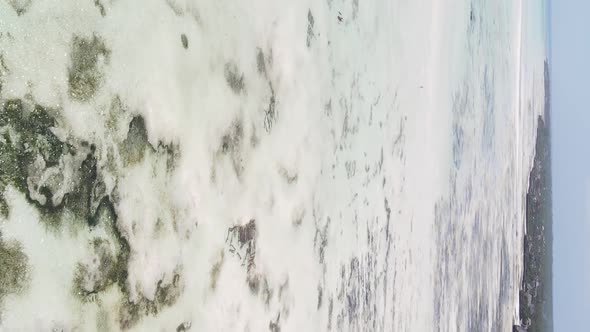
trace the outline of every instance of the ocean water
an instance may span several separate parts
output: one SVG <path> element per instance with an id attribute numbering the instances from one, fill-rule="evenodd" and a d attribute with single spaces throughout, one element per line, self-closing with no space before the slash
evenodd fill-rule
<path id="1" fill-rule="evenodd" d="M 108 331 L 115 330 L 240 331 L 506 331 L 519 321 L 519 291 L 523 274 L 523 239 L 525 232 L 525 199 L 534 153 L 537 117 L 543 114 L 545 50 L 542 3 L 534 1 L 286 1 L 114 0 L 74 1 L 0 0 L 0 330 Z"/>

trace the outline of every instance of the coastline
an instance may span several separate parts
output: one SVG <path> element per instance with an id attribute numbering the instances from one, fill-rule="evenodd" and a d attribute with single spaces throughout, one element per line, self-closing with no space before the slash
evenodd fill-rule
<path id="1" fill-rule="evenodd" d="M 550 80 L 547 59 L 544 67 L 545 89 L 544 115 L 538 117 L 538 123 L 533 166 L 529 175 L 529 186 L 526 196 L 526 233 L 524 237 L 524 272 L 519 296 L 520 308 L 520 326 L 514 325 L 514 331 L 553 331 L 552 284 L 552 214 L 551 157 L 550 108 Z"/>

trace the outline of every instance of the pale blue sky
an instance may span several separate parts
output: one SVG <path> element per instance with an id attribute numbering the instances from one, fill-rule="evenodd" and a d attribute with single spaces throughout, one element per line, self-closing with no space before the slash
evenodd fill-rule
<path id="1" fill-rule="evenodd" d="M 590 106 L 590 0 L 552 0 L 550 7 L 552 119 L 552 132 L 554 235 L 554 319 L 555 331 L 589 331 L 590 321 Z"/>

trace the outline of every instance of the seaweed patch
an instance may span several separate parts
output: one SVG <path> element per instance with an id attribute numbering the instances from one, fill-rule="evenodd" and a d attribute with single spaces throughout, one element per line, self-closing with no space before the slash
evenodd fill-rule
<path id="1" fill-rule="evenodd" d="M 115 284 L 117 281 L 116 266 L 117 268 L 117 256 L 114 249 L 114 245 L 109 240 L 101 238 L 96 238 L 91 241 L 92 254 L 88 262 L 78 263 L 76 267 L 74 279 L 74 287 L 75 295 L 79 296 L 84 300 L 91 300 L 93 295 L 105 290 L 109 286 Z"/>
<path id="2" fill-rule="evenodd" d="M 313 32 L 314 26 L 314 22 L 315 24 L 314 18 L 311 12 L 311 10 L 308 10 L 307 18 L 308 20 L 307 30 L 306 45 L 309 49 L 311 47 L 311 43 L 314 37 L 314 30 Z"/>
<path id="3" fill-rule="evenodd" d="M 266 75 L 266 66 L 265 61 L 264 54 L 261 48 L 257 48 L 257 53 L 256 57 L 257 65 L 257 69 L 259 73 L 259 74 Z"/>
<path id="4" fill-rule="evenodd" d="M 242 121 L 243 120 L 239 119 L 234 121 L 226 133 L 221 139 L 221 145 L 219 149 L 219 154 L 230 156 L 233 168 L 238 178 L 240 177 L 244 169 L 242 155 L 242 147 L 244 136 L 244 130 Z"/>
<path id="5" fill-rule="evenodd" d="M 74 100 L 86 102 L 92 98 L 101 86 L 104 76 L 100 69 L 100 63 L 109 63 L 110 51 L 106 46 L 103 40 L 94 34 L 91 38 L 87 38 L 78 36 L 74 36 L 72 43 L 71 60 L 71 64 L 68 70 L 68 74 L 69 94 Z"/>
<path id="6" fill-rule="evenodd" d="M 92 216 L 101 197 L 96 197 L 97 187 L 101 182 L 97 168 L 97 160 L 95 154 L 96 146 L 84 142 L 74 144 L 63 141 L 53 133 L 58 124 L 54 116 L 55 111 L 36 105 L 26 105 L 20 100 L 9 100 L 4 103 L 0 118 L 0 207 L 4 216 L 9 216 L 9 208 L 3 196 L 6 187 L 10 185 L 24 194 L 28 202 L 35 206 L 41 214 L 41 221 L 52 228 L 59 226 L 64 212 L 92 226 Z"/>
<path id="7" fill-rule="evenodd" d="M 20 16 L 21 16 L 27 12 L 31 5 L 33 1 L 31 0 L 9 0 L 8 2 L 15 11 L 19 17 Z"/>
<path id="8" fill-rule="evenodd" d="M 43 186 L 35 181 L 38 177 L 34 177 L 49 168 L 56 167 L 64 154 L 68 153 L 70 147 L 59 139 L 51 130 L 56 124 L 55 120 L 46 109 L 38 105 L 33 106 L 33 111 L 27 111 L 21 100 L 15 99 L 4 102 L 0 116 L 0 201 L 3 215 L 8 216 L 8 207 L 3 197 L 6 186 L 11 185 L 20 191 L 27 194 L 28 199 L 38 205 L 44 205 L 49 202 L 51 185 L 49 179 L 45 179 Z"/>
<path id="9" fill-rule="evenodd" d="M 184 332 L 190 330 L 191 326 L 192 325 L 190 321 L 186 321 L 178 325 L 176 329 L 176 332 Z"/>
<path id="10" fill-rule="evenodd" d="M 28 256 L 23 252 L 22 245 L 16 241 L 4 241 L 2 238 L 2 234 L 0 232 L 0 307 L 5 296 L 9 294 L 17 294 L 25 290 L 29 283 L 30 274 L 29 273 L 30 268 L 28 262 Z"/>
<path id="11" fill-rule="evenodd" d="M 268 106 L 264 113 L 264 127 L 267 133 L 271 133 L 270 132 L 277 120 L 276 101 L 275 92 L 273 87 L 271 83 L 269 81 L 270 94 Z"/>
<path id="12" fill-rule="evenodd" d="M 0 107 L 0 210 L 5 217 L 10 216 L 10 206 L 3 196 L 9 186 L 23 194 L 28 203 L 39 212 L 39 222 L 58 236 L 64 235 L 61 230 L 85 230 L 92 236 L 86 245 L 89 254 L 75 265 L 71 276 L 73 296 L 83 305 L 96 300 L 100 303 L 100 296 L 109 290 L 116 289 L 119 294 L 119 318 L 112 317 L 123 328 L 131 327 L 146 315 L 156 315 L 165 307 L 174 304 L 182 293 L 184 285 L 180 266 L 158 282 L 154 299 L 148 299 L 142 296 L 132 299 L 128 281 L 130 253 L 131 248 L 125 234 L 119 228 L 117 212 L 118 193 L 117 189 L 118 173 L 113 171 L 114 183 L 107 183 L 104 172 L 109 165 L 109 158 L 121 157 L 124 167 L 135 164 L 148 156 L 158 161 L 165 161 L 169 171 L 174 168 L 180 155 L 180 147 L 176 144 L 159 142 L 156 149 L 149 143 L 147 129 L 143 117 L 135 116 L 130 120 L 127 136 L 113 142 L 111 146 L 97 145 L 71 137 L 66 128 L 61 127 L 59 110 L 44 107 L 26 99 L 11 99 L 3 102 Z M 6 294 L 18 293 L 26 288 L 29 274 L 28 259 L 18 242 L 4 242 L 0 235 L 0 303 Z M 112 103 L 109 118 L 118 117 L 125 109 L 120 99 L 116 97 Z M 96 319 L 97 329 L 102 330 L 111 330 L 109 315 L 105 313 Z M 236 130 L 237 135 L 233 140 L 241 143 L 241 130 Z M 117 125 L 113 119 L 113 129 Z"/>
<path id="13" fill-rule="evenodd" d="M 256 270 L 255 262 L 257 230 L 255 219 L 251 219 L 247 224 L 234 226 L 228 229 L 226 240 L 228 247 L 228 251 L 239 259 L 241 265 L 246 267 L 246 272 L 247 274 L 246 281 L 249 288 L 252 293 L 256 294 L 260 291 L 261 275 Z M 267 282 L 265 278 L 262 282 Z"/>
<path id="14" fill-rule="evenodd" d="M 138 323 L 143 316 L 150 315 L 157 315 L 163 308 L 171 306 L 176 303 L 182 292 L 183 288 L 183 281 L 180 272 L 176 271 L 173 275 L 172 282 L 164 282 L 164 280 L 159 280 L 157 284 L 154 299 L 152 300 L 142 297 L 136 301 L 132 301 L 127 298 L 121 304 L 119 312 L 119 323 L 121 329 L 129 329 Z"/>
<path id="15" fill-rule="evenodd" d="M 105 7 L 102 3 L 101 0 L 94 0 L 94 5 L 96 6 L 100 13 L 102 17 L 105 17 L 106 15 L 106 11 Z"/>
<path id="16" fill-rule="evenodd" d="M 4 55 L 0 53 L 0 94 L 2 93 L 3 83 L 3 77 L 7 75 L 10 72 L 5 62 Z M 1 32 L 0 35 L 1 37 Z"/>
<path id="17" fill-rule="evenodd" d="M 236 94 L 240 94 L 245 91 L 244 74 L 240 73 L 236 64 L 232 62 L 225 64 L 224 70 L 224 74 L 226 82 L 232 91 Z"/>
<path id="18" fill-rule="evenodd" d="M 224 262 L 225 255 L 223 251 L 221 251 L 219 258 L 213 265 L 210 272 L 210 288 L 211 290 L 215 290 L 217 285 L 217 283 L 221 270 L 221 268 Z"/>
<path id="19" fill-rule="evenodd" d="M 148 136 L 145 121 L 142 116 L 134 116 L 130 122 L 126 139 L 123 142 L 121 146 L 121 153 L 125 160 L 126 164 L 132 165 L 141 162 L 145 156 L 146 149 L 151 148 L 148 141 Z"/>

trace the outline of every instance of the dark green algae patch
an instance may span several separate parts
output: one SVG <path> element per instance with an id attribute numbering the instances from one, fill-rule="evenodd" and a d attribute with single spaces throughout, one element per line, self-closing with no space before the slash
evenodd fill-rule
<path id="1" fill-rule="evenodd" d="M 105 229 L 109 237 L 96 237 L 90 241 L 90 246 L 93 257 L 99 268 L 93 270 L 89 264 L 81 262 L 77 264 L 74 277 L 74 294 L 84 302 L 90 301 L 95 295 L 105 290 L 112 285 L 118 285 L 122 290 L 126 288 L 125 282 L 127 278 L 127 265 L 129 258 L 130 248 L 126 239 L 120 232 L 116 226 L 117 216 L 114 206 L 106 195 L 101 201 L 93 217 L 93 222 L 92 227 L 101 227 Z"/>
<path id="2" fill-rule="evenodd" d="M 41 204 L 36 200 L 32 199 L 28 179 L 37 169 L 57 166 L 62 155 L 70 152 L 70 146 L 61 141 L 50 129 L 55 126 L 55 119 L 50 115 L 48 110 L 38 105 L 34 106 L 32 111 L 26 112 L 21 100 L 10 100 L 2 103 L 2 112 L 0 112 L 0 211 L 5 218 L 9 215 L 9 209 L 4 197 L 5 188 L 10 185 L 26 195 L 28 201 L 39 207 L 44 207 L 45 204 Z M 39 188 L 47 200 L 51 190 L 47 187 Z"/>
<path id="3" fill-rule="evenodd" d="M 95 227 L 104 227 L 109 236 L 105 238 L 97 237 L 91 240 L 90 245 L 93 256 L 93 263 L 98 263 L 99 269 L 92 268 L 88 263 L 78 263 L 74 274 L 74 295 L 84 303 L 94 301 L 96 296 L 112 287 L 117 287 L 122 294 L 119 310 L 118 322 L 121 329 L 127 329 L 134 326 L 145 316 L 158 314 L 163 308 L 173 305 L 179 298 L 183 289 L 183 285 L 179 268 L 175 271 L 171 282 L 165 284 L 163 280 L 158 281 L 153 301 L 141 296 L 135 303 L 130 300 L 130 290 L 127 282 L 128 272 L 127 268 L 130 255 L 130 247 L 128 242 L 116 226 L 117 216 L 114 206 L 108 197 L 104 197 L 98 207 L 95 216 Z"/>
<path id="4" fill-rule="evenodd" d="M 64 215 L 74 217 L 69 219 L 83 220 L 88 225 L 93 225 L 95 210 L 101 198 L 95 196 L 95 188 L 101 182 L 97 170 L 96 147 L 83 141 L 77 146 L 61 140 L 51 130 L 57 126 L 56 118 L 52 115 L 57 111 L 47 109 L 39 105 L 33 105 L 31 112 L 21 100 L 10 100 L 3 103 L 0 115 L 0 206 L 3 217 L 8 217 L 10 211 L 4 196 L 6 188 L 10 185 L 25 195 L 28 202 L 37 208 L 41 215 L 41 219 L 50 229 L 55 229 L 62 225 Z M 72 181 L 71 190 L 58 198 L 55 193 L 64 187 L 66 181 Z M 68 166 L 75 170 L 72 180 L 65 178 L 64 171 Z"/>
<path id="5" fill-rule="evenodd" d="M 128 133 L 126 138 L 121 146 L 121 151 L 126 157 L 125 159 L 127 164 L 135 164 L 143 160 L 147 148 L 153 151 L 150 144 L 149 144 L 147 131 L 145 121 L 142 116 L 136 116 L 131 121 L 129 125 Z"/>
<path id="6" fill-rule="evenodd" d="M 0 323 L 1 321 L 1 309 L 5 296 L 12 294 L 16 294 L 20 293 L 26 289 L 29 283 L 29 272 L 30 268 L 28 264 L 28 258 L 23 251 L 20 243 L 16 241 L 4 241 L 0 232 Z"/>
<path id="7" fill-rule="evenodd" d="M 72 43 L 71 64 L 68 70 L 69 95 L 75 100 L 85 102 L 90 100 L 96 93 L 101 86 L 104 76 L 100 69 L 100 60 L 104 60 L 104 63 L 108 63 L 110 58 L 110 51 L 106 46 L 103 40 L 95 35 L 89 38 L 74 36 Z"/>
<path id="8" fill-rule="evenodd" d="M 176 303 L 183 290 L 183 281 L 181 277 L 180 270 L 174 272 L 172 283 L 165 284 L 162 279 L 157 283 L 155 295 L 153 300 L 142 298 L 135 302 L 125 300 L 119 311 L 119 324 L 122 329 L 127 329 L 132 327 L 140 321 L 143 316 L 151 315 L 155 316 L 160 313 L 163 308 L 171 306 Z"/>
<path id="9" fill-rule="evenodd" d="M 30 205 L 35 207 L 40 215 L 40 220 L 50 232 L 58 231 L 66 225 L 74 230 L 104 228 L 106 235 L 94 237 L 88 245 L 94 264 L 79 262 L 74 271 L 72 292 L 83 303 L 89 302 L 111 287 L 117 287 L 122 293 L 118 321 L 121 329 L 131 328 L 146 315 L 156 315 L 164 307 L 174 304 L 182 292 L 181 272 L 176 270 L 172 283 L 165 283 L 160 279 L 153 301 L 142 297 L 131 303 L 128 282 L 128 264 L 130 257 L 130 244 L 117 226 L 116 195 L 106 192 L 101 173 L 96 146 L 87 142 L 70 139 L 60 139 L 54 132 L 59 126 L 59 111 L 17 99 L 3 101 L 0 107 L 0 213 L 5 218 L 10 217 L 10 207 L 4 195 L 9 185 L 22 193 Z M 143 160 L 147 154 L 155 154 L 156 158 L 165 157 L 170 170 L 179 156 L 178 146 L 159 143 L 157 147 L 150 146 L 144 119 L 139 115 L 131 119 L 127 136 L 119 145 L 124 167 L 133 165 Z M 29 273 L 28 259 L 18 242 L 3 242 L 0 233 L 0 306 L 5 295 L 20 292 L 26 287 Z M 65 178 L 65 170 L 75 174 L 70 178 Z M 61 195 L 56 194 L 65 188 L 67 192 Z"/>
<path id="10" fill-rule="evenodd" d="M 38 105 L 32 106 L 31 112 L 21 100 L 7 100 L 1 105 L 0 120 L 0 211 L 5 218 L 10 212 L 4 197 L 6 187 L 11 185 L 26 196 L 27 201 L 36 207 L 42 215 L 43 220 L 48 222 L 48 226 L 58 227 L 61 223 L 60 218 L 66 214 L 91 226 L 96 225 L 97 208 L 109 193 L 104 193 L 104 184 L 98 168 L 97 149 L 95 145 L 84 141 L 79 143 L 62 141 L 51 130 L 59 125 L 53 114 L 57 114 L 56 110 L 50 110 Z M 143 160 L 145 154 L 149 152 L 164 155 L 170 170 L 174 167 L 179 155 L 179 150 L 177 145 L 160 143 L 155 149 L 148 141 L 145 123 L 141 116 L 136 116 L 130 121 L 127 137 L 119 147 L 125 166 L 133 165 Z M 72 182 L 71 189 L 60 197 L 55 195 L 68 179 Z M 66 179 L 63 174 L 67 167 L 74 170 L 74 178 Z M 47 171 L 53 171 L 53 175 L 43 177 Z"/>

